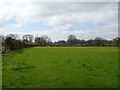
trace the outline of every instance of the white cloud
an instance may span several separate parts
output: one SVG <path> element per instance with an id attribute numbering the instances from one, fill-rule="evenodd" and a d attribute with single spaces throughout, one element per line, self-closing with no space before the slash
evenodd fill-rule
<path id="1" fill-rule="evenodd" d="M 21 36 L 21 37 L 25 34 L 30 34 L 34 35 L 35 38 L 36 35 L 43 36 L 41 35 L 46 35 L 50 37 L 52 40 L 53 41 L 63 40 L 67 40 L 68 36 L 71 34 L 75 35 L 77 38 L 82 39 L 88 40 L 89 39 L 93 39 L 97 37 L 100 37 L 110 40 L 116 37 L 117 35 L 118 37 L 118 25 L 116 24 L 108 24 L 110 25 L 105 25 L 97 27 L 91 29 L 81 30 L 73 30 L 71 31 L 67 29 L 69 28 L 65 28 L 69 26 L 70 25 L 61 26 L 61 30 L 60 27 L 47 30 L 43 31 L 35 31 L 26 33 L 20 32 L 8 32 L 11 33 L 15 33 Z M 6 35 L 8 34 L 7 32 Z"/>
<path id="2" fill-rule="evenodd" d="M 71 18 L 70 20 L 69 16 L 67 17 L 64 15 L 55 15 L 57 16 L 53 16 L 49 18 L 48 17 L 47 23 L 48 25 L 53 26 L 62 25 L 68 23 L 73 19 Z"/>
<path id="3" fill-rule="evenodd" d="M 24 25 L 20 23 L 18 24 L 10 24 L 10 26 L 9 27 L 17 29 L 18 28 L 22 27 Z"/>
<path id="4" fill-rule="evenodd" d="M 71 24 L 67 24 L 65 25 L 60 25 L 57 27 L 53 28 L 53 30 L 56 30 L 57 28 L 57 31 L 66 30 L 68 30 L 73 28 L 73 25 Z"/>
<path id="5" fill-rule="evenodd" d="M 0 21 L 4 21 L 9 19 L 15 16 L 17 20 L 22 22 L 29 21 L 45 21 L 49 24 L 47 25 L 57 25 L 69 22 L 70 21 L 75 21 L 72 19 L 79 18 L 80 18 L 81 21 L 89 21 L 95 22 L 96 21 L 100 23 L 102 19 L 103 20 L 104 18 L 104 21 L 114 17 L 114 14 L 116 14 L 115 10 L 113 10 L 113 8 L 117 8 L 117 3 L 96 3 L 92 2 L 86 3 L 54 3 L 56 2 L 50 3 L 42 3 L 36 2 L 33 0 L 5 0 L 3 1 L 4 0 L 0 1 L 1 5 L 0 3 Z M 82 20 L 81 19 L 82 17 Z"/>
<path id="6" fill-rule="evenodd" d="M 22 27 L 23 25 L 23 23 L 30 22 L 35 22 L 39 21 L 44 23 L 45 25 L 52 26 L 53 28 L 48 30 L 40 31 L 37 32 L 33 30 L 33 32 L 28 32 L 35 35 L 39 33 L 41 35 L 47 35 L 51 37 L 53 41 L 60 39 L 66 39 L 69 34 L 74 34 L 79 38 L 87 39 L 96 37 L 97 36 L 101 36 L 108 39 L 112 38 L 116 36 L 117 36 L 117 30 L 116 26 L 118 17 L 116 16 L 118 15 L 117 13 L 118 3 L 106 3 L 100 2 L 102 3 L 89 2 L 83 3 L 85 2 L 78 3 L 80 2 L 74 3 L 76 2 L 71 3 L 65 2 L 58 3 L 54 2 L 52 3 L 48 2 L 46 3 L 42 3 L 36 0 L 0 0 L 0 24 L 5 24 L 5 25 L 2 26 L 7 26 L 4 22 L 14 17 L 17 21 L 18 22 L 7 27 L 1 27 L 2 29 L 0 30 L 4 30 L 5 34 L 9 33 L 10 32 L 17 33 L 18 28 Z M 73 23 L 89 23 L 99 25 L 100 23 L 100 26 L 91 29 L 83 30 L 74 30 L 74 25 Z M 18 34 L 24 34 L 23 32 L 19 32 Z M 105 23 L 106 25 L 101 26 L 101 24 L 103 24 Z M 69 30 L 69 29 L 73 29 L 73 30 Z"/>

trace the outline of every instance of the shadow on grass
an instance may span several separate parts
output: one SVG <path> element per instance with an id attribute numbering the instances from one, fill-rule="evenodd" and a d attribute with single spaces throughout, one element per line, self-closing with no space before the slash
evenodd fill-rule
<path id="1" fill-rule="evenodd" d="M 8 52 L 4 54 L 1 55 L 3 56 L 9 54 L 23 54 L 24 51 L 31 48 L 32 47 L 27 47 L 29 48 L 24 48 L 16 50 L 13 50 Z"/>
<path id="2" fill-rule="evenodd" d="M 19 70 L 24 69 L 34 68 L 34 66 L 20 62 L 14 62 L 8 65 L 5 65 L 3 68 L 3 70 L 9 70 L 7 69 L 13 70 L 17 70 L 15 71 Z"/>

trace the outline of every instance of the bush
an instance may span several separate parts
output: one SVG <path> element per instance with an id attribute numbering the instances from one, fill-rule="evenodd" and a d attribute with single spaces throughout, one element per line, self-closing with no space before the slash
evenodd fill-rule
<path id="1" fill-rule="evenodd" d="M 31 47 L 38 46 L 38 44 L 25 42 L 23 41 L 12 39 L 11 37 L 7 37 L 5 41 L 10 50 L 15 50 L 23 48 Z"/>

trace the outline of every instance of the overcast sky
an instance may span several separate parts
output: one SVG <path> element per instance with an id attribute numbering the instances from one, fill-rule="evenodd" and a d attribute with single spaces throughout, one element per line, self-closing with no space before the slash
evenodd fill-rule
<path id="1" fill-rule="evenodd" d="M 40 2 L 37 0 L 0 0 L 0 34 L 4 34 L 5 35 L 9 33 L 15 33 L 21 35 L 21 36 L 25 34 L 33 34 L 34 36 L 39 35 L 37 36 L 45 35 L 49 36 L 53 41 L 62 40 L 66 40 L 69 35 L 72 34 L 76 35 L 77 38 L 82 39 L 92 39 L 99 36 L 108 39 L 112 39 L 118 36 L 118 3 L 116 2 Z"/>

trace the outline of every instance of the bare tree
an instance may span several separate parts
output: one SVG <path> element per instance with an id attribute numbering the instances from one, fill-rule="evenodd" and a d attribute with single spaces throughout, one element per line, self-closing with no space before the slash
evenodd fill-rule
<path id="1" fill-rule="evenodd" d="M 24 41 L 32 43 L 33 39 L 34 39 L 33 35 L 29 34 L 27 34 L 23 36 L 22 39 Z"/>
<path id="2" fill-rule="evenodd" d="M 6 37 L 11 37 L 13 39 L 18 39 L 20 37 L 16 34 L 9 34 L 5 37 L 8 38 Z"/>
<path id="3" fill-rule="evenodd" d="M 76 44 L 77 40 L 76 36 L 71 34 L 71 35 L 68 36 L 67 44 L 71 46 L 74 46 Z"/>
<path id="4" fill-rule="evenodd" d="M 45 35 L 41 36 L 41 37 L 44 44 L 45 45 L 47 45 L 52 42 L 50 38 L 51 37 L 49 37 Z"/>
<path id="5" fill-rule="evenodd" d="M 41 44 L 41 37 L 35 37 L 35 43 L 40 44 Z"/>
<path id="6" fill-rule="evenodd" d="M 107 40 L 103 38 L 99 37 L 96 37 L 94 40 L 94 45 L 96 46 L 100 46 L 107 45 Z"/>
<path id="7" fill-rule="evenodd" d="M 120 46 L 120 37 L 117 37 L 113 39 L 113 44 L 117 46 Z"/>
<path id="8" fill-rule="evenodd" d="M 42 38 L 47 42 L 51 42 L 51 40 L 48 36 L 44 35 L 40 37 Z"/>
<path id="9" fill-rule="evenodd" d="M 35 43 L 37 43 L 43 46 L 45 46 L 52 42 L 50 38 L 48 36 L 44 35 L 40 37 L 37 36 L 35 39 Z"/>
<path id="10" fill-rule="evenodd" d="M 68 36 L 68 40 L 72 40 L 76 39 L 76 36 L 71 34 L 71 35 Z"/>

